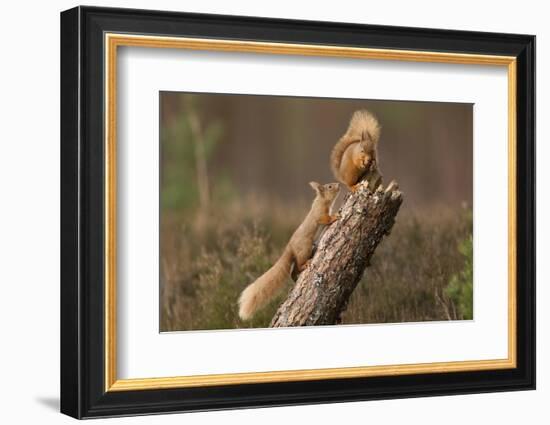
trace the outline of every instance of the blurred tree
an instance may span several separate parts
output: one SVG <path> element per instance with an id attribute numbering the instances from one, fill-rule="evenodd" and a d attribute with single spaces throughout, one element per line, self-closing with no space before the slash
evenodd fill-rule
<path id="1" fill-rule="evenodd" d="M 194 147 L 196 176 L 199 193 L 200 206 L 203 211 L 207 210 L 210 202 L 210 193 L 205 143 L 205 140 L 200 119 L 196 110 L 196 98 L 192 96 L 187 96 L 182 99 L 185 102 L 186 116 L 189 123 L 189 128 L 191 132 L 191 139 Z"/>
<path id="2" fill-rule="evenodd" d="M 175 209 L 194 209 L 198 207 L 202 213 L 207 211 L 212 197 L 208 163 L 222 135 L 222 126 L 220 121 L 213 121 L 205 123 L 201 120 L 199 100 L 197 96 L 188 94 L 179 98 L 177 118 L 163 127 L 161 135 L 162 175 L 162 183 L 161 198 L 162 208 Z M 228 182 L 219 185 L 227 192 Z"/>

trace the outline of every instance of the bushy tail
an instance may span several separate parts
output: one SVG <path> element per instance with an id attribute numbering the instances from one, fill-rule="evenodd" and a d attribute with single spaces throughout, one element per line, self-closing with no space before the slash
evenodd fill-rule
<path id="1" fill-rule="evenodd" d="M 291 269 L 293 262 L 293 257 L 291 249 L 287 247 L 282 255 L 272 267 L 254 282 L 245 288 L 241 294 L 239 300 L 239 316 L 244 320 L 248 320 L 262 307 L 270 300 L 274 297 L 277 292 L 281 289 L 290 275 Z"/>
<path id="2" fill-rule="evenodd" d="M 370 143 L 377 144 L 380 136 L 380 126 L 376 117 L 367 110 L 359 110 L 354 112 L 346 132 L 335 145 L 331 153 L 330 164 L 335 177 L 339 178 L 339 170 L 343 155 L 348 146 L 354 143 L 362 141 L 369 141 Z"/>

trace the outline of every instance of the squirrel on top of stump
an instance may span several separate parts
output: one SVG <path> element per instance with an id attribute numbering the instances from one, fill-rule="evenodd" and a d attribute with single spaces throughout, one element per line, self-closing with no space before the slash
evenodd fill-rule
<path id="1" fill-rule="evenodd" d="M 257 311 L 268 303 L 277 293 L 292 274 L 301 272 L 308 266 L 312 254 L 314 239 L 319 227 L 323 225 L 329 225 L 340 218 L 332 213 L 332 206 L 339 192 L 339 183 L 320 184 L 316 182 L 309 182 L 316 194 L 309 213 L 294 233 L 277 262 L 267 271 L 244 289 L 239 298 L 239 315 L 242 320 L 249 320 Z M 368 110 L 358 110 L 353 114 L 346 132 L 338 141 L 331 152 L 330 163 L 334 176 L 343 183 L 354 193 L 357 189 L 358 183 L 365 179 L 377 186 L 381 180 L 378 163 L 377 146 L 380 135 L 380 127 L 376 118 Z"/>
<path id="2" fill-rule="evenodd" d="M 339 140 L 333 148 L 330 158 L 330 163 L 333 174 L 339 181 L 343 183 L 354 193 L 357 189 L 357 184 L 367 176 L 369 181 L 375 183 L 381 179 L 378 161 L 377 146 L 380 135 L 380 126 L 375 116 L 366 110 L 358 110 L 353 114 L 346 132 Z"/>

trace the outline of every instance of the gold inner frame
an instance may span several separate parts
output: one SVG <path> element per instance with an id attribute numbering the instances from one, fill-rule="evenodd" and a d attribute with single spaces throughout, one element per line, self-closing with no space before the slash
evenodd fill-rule
<path id="1" fill-rule="evenodd" d="M 120 391 L 277 382 L 415 374 L 490 370 L 516 368 L 516 353 L 516 198 L 516 57 L 504 56 L 364 48 L 332 46 L 189 38 L 168 37 L 106 33 L 105 41 L 105 217 L 105 391 Z M 117 50 L 119 46 L 200 50 L 348 58 L 481 65 L 507 66 L 508 78 L 508 357 L 504 359 L 354 367 L 202 375 L 129 379 L 118 379 L 116 371 L 117 354 L 116 323 L 116 185 L 116 152 Z"/>

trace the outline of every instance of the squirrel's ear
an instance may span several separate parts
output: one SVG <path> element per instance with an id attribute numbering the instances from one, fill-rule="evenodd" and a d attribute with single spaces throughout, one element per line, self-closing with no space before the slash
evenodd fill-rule
<path id="1" fill-rule="evenodd" d="M 320 188 L 321 185 L 318 183 L 314 181 L 310 181 L 312 182 L 309 182 L 309 185 L 317 192 L 319 192 Z"/>

